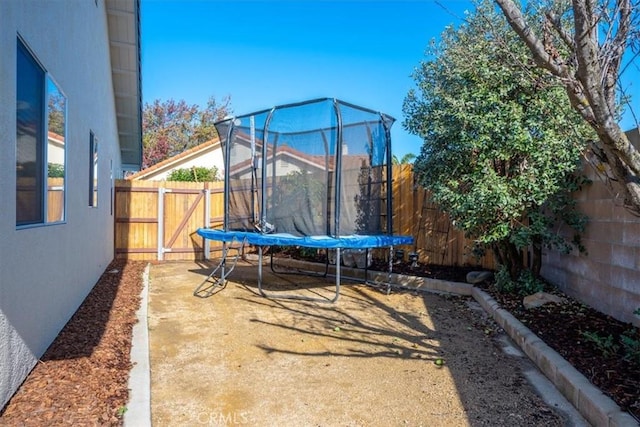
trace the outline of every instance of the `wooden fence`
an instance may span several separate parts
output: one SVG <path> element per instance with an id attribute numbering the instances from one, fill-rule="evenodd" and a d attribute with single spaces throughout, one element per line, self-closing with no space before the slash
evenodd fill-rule
<path id="1" fill-rule="evenodd" d="M 115 189 L 115 251 L 117 257 L 144 260 L 168 260 L 201 259 L 206 251 L 219 249 L 215 242 L 205 241 L 195 233 L 198 228 L 206 226 L 221 226 L 223 218 L 223 183 L 192 183 L 153 181 L 136 181 L 118 180 Z M 393 186 L 392 190 L 394 207 L 393 217 L 394 234 L 414 235 L 414 245 L 400 247 L 407 253 L 418 252 L 420 262 L 443 265 L 476 265 L 485 268 L 495 268 L 493 257 L 489 253 L 478 261 L 472 254 L 473 242 L 465 239 L 463 233 L 454 228 L 446 215 L 430 203 L 428 193 L 415 184 L 411 165 L 399 165 L 393 169 Z"/>
<path id="2" fill-rule="evenodd" d="M 458 266 L 472 265 L 490 269 L 497 268 L 491 252 L 486 253 L 481 259 L 477 259 L 472 252 L 474 241 L 465 238 L 463 232 L 453 227 L 448 216 L 430 201 L 430 193 L 415 183 L 412 165 L 396 165 L 393 171 L 394 233 L 414 236 L 414 244 L 410 250 L 418 253 L 420 262 L 439 265 Z"/>
<path id="3" fill-rule="evenodd" d="M 223 183 L 199 183 L 148 181 L 136 181 L 118 180 L 115 187 L 115 247 L 116 257 L 143 260 L 178 260 L 203 258 L 204 251 L 209 249 L 210 241 L 205 241 L 195 233 L 199 227 L 215 227 L 223 225 Z"/>

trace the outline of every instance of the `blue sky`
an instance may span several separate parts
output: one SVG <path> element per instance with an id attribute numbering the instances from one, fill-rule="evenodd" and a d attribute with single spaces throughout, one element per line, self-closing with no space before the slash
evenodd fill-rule
<path id="1" fill-rule="evenodd" d="M 418 153 L 422 142 L 402 129 L 402 104 L 405 96 L 414 83 L 411 74 L 423 58 L 429 41 L 440 34 L 446 25 L 459 23 L 465 9 L 472 9 L 471 1 L 441 0 L 446 10 L 434 1 L 230 1 L 186 1 L 142 0 L 142 45 L 143 99 L 146 104 L 156 99 L 183 99 L 188 103 L 204 106 L 211 95 L 219 99 L 230 94 L 234 114 L 244 114 L 278 105 L 322 97 L 333 97 L 389 114 L 397 119 L 392 129 L 393 153 L 400 157 L 409 152 Z"/>
<path id="2" fill-rule="evenodd" d="M 407 92 L 415 85 L 411 74 L 423 59 L 430 40 L 438 37 L 447 25 L 460 25 L 465 11 L 473 9 L 472 1 L 463 0 L 404 0 L 390 1 L 362 0 L 284 1 L 210 0 L 192 1 L 142 0 L 142 46 L 143 102 L 149 103 L 155 100 L 182 99 L 191 104 L 205 105 L 210 95 L 219 100 L 230 94 L 234 114 L 244 114 L 278 105 L 323 97 L 333 97 L 392 115 L 397 119 L 392 129 L 393 153 L 400 158 L 407 153 L 419 154 L 421 140 L 403 130 L 402 104 Z M 628 118 L 623 124 L 623 129 L 630 128 L 632 123 Z"/>

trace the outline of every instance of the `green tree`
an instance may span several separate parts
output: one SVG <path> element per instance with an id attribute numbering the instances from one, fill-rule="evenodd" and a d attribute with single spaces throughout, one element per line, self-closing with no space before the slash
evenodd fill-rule
<path id="1" fill-rule="evenodd" d="M 423 61 L 413 76 L 418 87 L 408 93 L 403 106 L 405 128 L 425 140 L 421 151 L 413 165 L 420 183 L 431 191 L 434 199 L 450 216 L 454 224 L 477 242 L 479 248 L 492 248 L 507 277 L 515 281 L 539 275 L 542 247 L 551 246 L 569 251 L 573 244 L 550 229 L 566 222 L 578 233 L 585 224 L 585 218 L 575 212 L 567 192 L 576 189 L 581 180 L 575 176 L 579 163 L 579 156 L 587 139 L 592 136 L 582 120 L 571 108 L 562 90 L 532 63 L 527 51 L 507 25 L 503 17 L 495 12 L 490 1 L 479 4 L 477 13 L 468 17 L 467 23 L 456 29 L 447 27 L 439 44 L 432 41 L 429 59 Z M 526 247 L 533 247 L 533 262 L 530 270 L 524 265 L 522 249 Z"/>
<path id="2" fill-rule="evenodd" d="M 63 138 L 65 137 L 65 124 L 66 102 L 66 98 L 58 91 L 56 86 L 51 83 L 53 90 L 50 89 L 50 93 L 48 99 L 48 131 L 52 132 Z"/>
<path id="3" fill-rule="evenodd" d="M 538 67 L 558 85 L 565 89 L 565 95 L 582 119 L 593 129 L 597 136 L 592 142 L 594 150 L 601 162 L 606 163 L 611 175 L 606 176 L 615 193 L 622 196 L 624 205 L 635 215 L 640 215 L 640 152 L 631 143 L 619 125 L 620 114 L 624 108 L 630 109 L 632 113 L 630 100 L 621 81 L 621 76 L 626 70 L 637 69 L 637 58 L 640 53 L 640 3 L 636 0 L 544 0 L 536 2 L 532 12 L 528 13 L 512 0 L 495 0 L 511 27 L 518 36 L 521 44 L 527 48 Z"/>
<path id="4" fill-rule="evenodd" d="M 198 105 L 188 105 L 184 100 L 176 101 L 172 99 L 165 101 L 156 100 L 150 104 L 145 104 L 143 110 L 143 169 L 193 147 L 217 137 L 214 123 L 231 113 L 230 97 L 225 97 L 219 105 L 214 97 L 210 97 L 206 107 L 201 109 Z"/>
<path id="5" fill-rule="evenodd" d="M 416 155 L 412 153 L 406 153 L 402 158 L 398 159 L 399 158 L 395 155 L 392 156 L 392 164 L 396 165 L 403 164 L 410 164 L 416 159 Z"/>
<path id="6" fill-rule="evenodd" d="M 214 166 L 210 168 L 202 167 L 182 168 L 173 170 L 166 179 L 169 181 L 198 182 L 204 182 L 219 181 L 218 168 Z"/>

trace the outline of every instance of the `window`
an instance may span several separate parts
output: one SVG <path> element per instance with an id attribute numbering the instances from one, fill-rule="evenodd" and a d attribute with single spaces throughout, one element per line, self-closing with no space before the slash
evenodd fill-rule
<path id="1" fill-rule="evenodd" d="M 66 152 L 65 148 L 66 136 L 66 98 L 53 80 L 49 76 L 47 79 L 47 93 L 48 97 L 47 114 L 47 181 L 47 222 L 64 221 L 65 193 L 65 163 Z"/>
<path id="2" fill-rule="evenodd" d="M 91 130 L 90 135 L 90 142 L 89 151 L 90 155 L 89 170 L 89 207 L 98 207 L 98 142 L 93 132 Z"/>
<path id="3" fill-rule="evenodd" d="M 21 226 L 64 221 L 66 185 L 65 180 L 66 97 L 54 81 L 32 54 L 22 41 L 18 38 L 17 47 L 16 151 L 16 225 Z"/>

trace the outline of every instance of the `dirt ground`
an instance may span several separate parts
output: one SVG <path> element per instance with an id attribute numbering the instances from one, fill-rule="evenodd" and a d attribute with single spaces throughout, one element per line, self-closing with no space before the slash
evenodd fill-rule
<path id="1" fill-rule="evenodd" d="M 192 293 L 210 269 L 204 264 L 165 263 L 151 266 L 148 315 L 151 352 L 152 424 L 157 427 L 184 425 L 322 426 L 558 426 L 567 424 L 564 414 L 543 401 L 522 374 L 524 359 L 506 354 L 498 342 L 504 335 L 469 298 L 407 292 L 384 292 L 359 284 L 343 285 L 339 301 L 333 304 L 294 300 L 266 299 L 258 294 L 255 281 L 257 265 L 243 264 L 237 267 L 226 287 L 208 298 L 195 297 Z M 290 291 L 307 295 L 330 296 L 332 283 L 321 283 L 321 279 L 294 275 L 280 276 L 276 283 L 265 267 L 265 288 L 273 292 Z"/>

